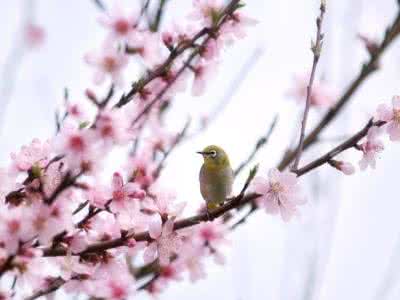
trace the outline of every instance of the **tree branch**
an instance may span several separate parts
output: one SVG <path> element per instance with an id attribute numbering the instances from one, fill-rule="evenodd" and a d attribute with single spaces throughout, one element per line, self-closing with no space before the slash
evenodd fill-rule
<path id="1" fill-rule="evenodd" d="M 60 277 L 56 278 L 55 278 L 48 284 L 48 288 L 41 290 L 40 290 L 36 292 L 30 296 L 25 298 L 24 300 L 34 300 L 38 298 L 49 294 L 56 291 L 66 283 L 66 281 Z"/>
<path id="2" fill-rule="evenodd" d="M 399 12 L 391 25 L 387 29 L 383 40 L 375 52 L 371 56 L 369 61 L 363 65 L 358 76 L 354 79 L 338 101 L 326 114 L 311 132 L 305 137 L 304 141 L 303 150 L 308 148 L 317 141 L 320 133 L 335 119 L 338 114 L 349 101 L 354 94 L 371 74 L 376 71 L 379 60 L 385 51 L 389 46 L 398 36 L 400 32 L 400 12 Z M 279 164 L 277 169 L 284 170 L 294 159 L 297 151 L 288 151 Z"/>
<path id="3" fill-rule="evenodd" d="M 324 34 L 321 31 L 322 27 L 323 19 L 326 8 L 324 0 L 321 0 L 320 9 L 320 15 L 316 21 L 317 29 L 315 45 L 313 41 L 311 49 L 313 53 L 313 60 L 312 69 L 309 81 L 307 88 L 307 94 L 304 112 L 302 121 L 301 125 L 301 129 L 298 148 L 297 147 L 297 152 L 294 163 L 292 169 L 296 171 L 300 162 L 301 156 L 303 150 L 306 126 L 311 102 L 312 91 L 312 87 L 314 80 L 317 66 L 320 56 L 322 48 Z"/>
<path id="4" fill-rule="evenodd" d="M 375 122 L 371 119 L 364 127 L 364 128 L 354 135 L 330 151 L 320 157 L 320 158 L 316 159 L 305 166 L 297 170 L 293 171 L 297 176 L 301 176 L 319 167 L 328 162 L 336 156 L 341 153 L 348 149 L 355 147 L 359 141 L 367 135 L 370 128 L 374 126 L 381 127 L 387 122 L 379 121 Z"/>
<path id="5" fill-rule="evenodd" d="M 159 4 L 154 21 L 151 25 L 150 27 L 151 31 L 155 32 L 158 31 L 162 18 L 165 8 L 165 6 L 168 0 L 159 0 Z"/>
<path id="6" fill-rule="evenodd" d="M 207 35 L 207 37 L 203 42 L 199 48 L 197 46 L 186 62 L 180 69 L 169 85 L 159 92 L 153 100 L 144 109 L 139 115 L 137 119 L 139 119 L 143 114 L 147 113 L 156 102 L 164 95 L 167 90 L 176 80 L 191 62 L 200 52 L 202 48 L 210 39 L 216 35 L 222 25 L 227 21 L 229 16 L 238 8 L 238 4 L 240 0 L 232 0 L 221 13 L 222 16 L 219 23 L 215 26 L 211 28 L 204 28 L 197 33 L 191 40 L 182 42 L 172 49 L 168 58 L 158 67 L 155 70 L 151 71 L 146 75 L 133 84 L 131 89 L 128 93 L 123 95 L 119 101 L 114 107 L 119 108 L 130 102 L 136 93 L 143 89 L 147 84 L 156 78 L 161 76 L 167 72 L 176 58 L 177 58 L 187 50 L 194 47 L 194 46 L 199 39 Z M 137 120 L 134 121 L 136 124 Z"/>
<path id="7" fill-rule="evenodd" d="M 193 226 L 207 221 L 216 219 L 229 211 L 253 200 L 260 196 L 259 194 L 251 193 L 242 197 L 239 195 L 235 197 L 222 206 L 210 213 L 205 212 L 194 216 L 177 221 L 174 224 L 174 230 L 178 230 Z M 152 241 L 152 239 L 147 231 L 137 234 L 133 234 L 111 240 L 110 241 L 95 243 L 89 246 L 82 252 L 72 254 L 75 255 L 82 256 L 91 253 L 101 253 L 109 249 L 125 246 L 128 240 L 133 239 L 137 241 Z M 67 249 L 58 247 L 60 248 L 47 248 L 43 249 L 43 256 L 48 257 L 64 256 L 67 255 Z M 236 201 L 241 197 L 240 201 Z"/>

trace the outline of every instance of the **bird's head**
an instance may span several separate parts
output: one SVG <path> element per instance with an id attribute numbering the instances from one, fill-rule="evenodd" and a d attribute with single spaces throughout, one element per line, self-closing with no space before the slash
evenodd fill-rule
<path id="1" fill-rule="evenodd" d="M 202 155 L 204 159 L 204 164 L 208 166 L 209 167 L 223 167 L 230 166 L 230 164 L 228 156 L 224 150 L 220 147 L 213 145 L 209 146 L 208 146 L 201 151 L 197 152 L 198 153 Z"/>

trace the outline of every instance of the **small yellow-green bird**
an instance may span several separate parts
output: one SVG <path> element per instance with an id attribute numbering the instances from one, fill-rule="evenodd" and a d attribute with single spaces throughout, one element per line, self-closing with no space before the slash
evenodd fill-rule
<path id="1" fill-rule="evenodd" d="M 228 156 L 223 149 L 214 145 L 206 147 L 203 151 L 196 152 L 203 156 L 204 162 L 201 168 L 199 176 L 201 194 L 207 204 L 207 211 L 209 212 L 215 209 L 225 201 L 227 197 L 231 194 L 234 177 L 233 170 L 232 170 Z"/>

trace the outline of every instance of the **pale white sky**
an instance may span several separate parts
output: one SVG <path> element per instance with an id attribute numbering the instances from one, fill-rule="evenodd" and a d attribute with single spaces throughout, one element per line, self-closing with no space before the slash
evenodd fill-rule
<path id="1" fill-rule="evenodd" d="M 400 274 L 394 277 L 394 285 L 385 296 L 374 297 L 385 273 L 400 230 L 398 191 L 399 145 L 388 144 L 376 171 L 369 171 L 344 178 L 332 169 L 327 167 L 300 180 L 306 188 L 309 202 L 302 210 L 303 216 L 287 225 L 279 219 L 259 212 L 231 236 L 232 246 L 228 253 L 227 264 L 223 267 L 210 263 L 208 279 L 194 284 L 183 282 L 171 287 L 159 299 L 244 299 L 248 300 L 269 299 L 289 300 L 380 299 L 398 299 L 400 295 Z M 264 50 L 264 54 L 241 84 L 238 91 L 224 111 L 203 136 L 194 139 L 180 148 L 169 161 L 164 177 L 166 184 L 179 190 L 179 197 L 190 202 L 193 207 L 200 203 L 197 176 L 201 161 L 194 153 L 205 145 L 215 143 L 222 145 L 230 154 L 233 164 L 238 165 L 252 148 L 258 136 L 266 131 L 274 115 L 279 112 L 281 121 L 267 148 L 259 153 L 257 159 L 267 168 L 275 165 L 292 136 L 292 130 L 298 121 L 294 105 L 284 97 L 295 73 L 307 71 L 311 64 L 310 40 L 314 35 L 314 22 L 318 4 L 317 0 L 300 1 L 286 0 L 249 1 L 247 11 L 261 23 L 249 32 L 249 37 L 228 51 L 216 77 L 205 96 L 196 100 L 184 94 L 177 99 L 180 108 L 171 124 L 175 129 L 185 122 L 188 112 L 209 111 L 223 96 L 226 88 L 254 50 L 260 47 Z M 83 92 L 91 78 L 91 71 L 82 61 L 83 54 L 99 42 L 103 33 L 95 20 L 97 11 L 89 0 L 38 0 L 34 18 L 46 29 L 47 39 L 43 47 L 24 56 L 21 62 L 1 131 L 0 160 L 5 163 L 10 153 L 34 137 L 45 138 L 54 133 L 54 109 L 61 99 L 64 86 L 70 88 L 71 99 L 83 99 Z M 392 19 L 396 9 L 396 1 L 337 0 L 328 2 L 325 45 L 318 73 L 342 91 L 358 71 L 361 63 L 368 57 L 355 36 L 361 31 L 377 36 Z M 381 71 L 371 77 L 358 93 L 341 118 L 330 127 L 327 137 L 339 136 L 353 132 L 363 124 L 378 103 L 390 100 L 391 96 L 399 93 L 399 42 L 383 58 Z M 16 39 L 23 0 L 0 2 L 1 27 L 0 68 Z M 171 0 L 169 10 L 172 14 L 165 21 L 180 17 L 190 7 L 190 0 Z M 312 149 L 303 159 L 308 160 L 332 147 L 333 143 L 325 143 Z M 352 153 L 344 158 L 356 163 L 360 156 Z M 239 189 L 244 178 L 240 177 L 234 188 Z M 311 120 L 318 119 L 318 113 L 312 112 Z"/>

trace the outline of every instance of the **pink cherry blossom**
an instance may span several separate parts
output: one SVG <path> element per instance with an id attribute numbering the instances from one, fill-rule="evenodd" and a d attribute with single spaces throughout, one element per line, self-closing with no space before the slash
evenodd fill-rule
<path id="1" fill-rule="evenodd" d="M 207 82 L 211 82 L 209 81 L 213 78 L 210 77 L 216 75 L 216 70 L 217 64 L 214 62 L 211 62 L 207 63 L 201 63 L 194 67 L 194 80 L 192 88 L 192 95 L 195 96 L 201 96 L 205 91 Z"/>
<path id="2" fill-rule="evenodd" d="M 132 157 L 130 157 L 125 167 L 125 168 L 130 175 L 130 179 L 134 182 L 140 185 L 141 189 L 147 189 L 153 183 L 155 179 L 154 174 L 157 167 L 152 158 L 152 152 L 145 149 L 137 153 Z"/>
<path id="3" fill-rule="evenodd" d="M 158 151 L 165 152 L 169 150 L 171 146 L 175 141 L 177 136 L 175 133 L 171 133 L 165 125 L 160 122 L 160 120 L 155 118 L 151 118 L 151 122 L 149 122 L 149 128 L 150 132 L 149 134 L 149 138 L 146 139 L 147 143 L 146 148 L 151 148 L 147 150 L 153 152 Z"/>
<path id="4" fill-rule="evenodd" d="M 121 5 L 121 2 L 118 0 L 113 2 L 113 6 L 102 15 L 99 20 L 102 25 L 110 30 L 110 38 L 115 39 L 120 39 L 125 40 L 136 33 L 136 28 L 138 24 L 139 12 L 136 7 L 127 13 Z"/>
<path id="5" fill-rule="evenodd" d="M 94 164 L 100 149 L 96 147 L 95 140 L 95 136 L 93 131 L 85 129 L 81 129 L 71 126 L 65 126 L 62 130 L 58 135 L 55 140 L 54 146 L 56 153 L 63 153 L 65 156 L 65 160 L 68 164 L 71 169 L 81 168 L 83 163 L 86 164 Z"/>
<path id="6" fill-rule="evenodd" d="M 183 279 L 182 275 L 183 271 L 183 270 L 182 266 L 178 263 L 172 263 L 170 264 L 162 267 L 160 275 L 162 279 L 170 281 L 170 280 L 179 281 Z"/>
<path id="7" fill-rule="evenodd" d="M 274 214 L 280 213 L 282 219 L 286 222 L 290 220 L 293 216 L 298 214 L 297 206 L 306 203 L 305 199 L 302 197 L 296 174 L 286 171 L 281 172 L 276 169 L 271 169 L 268 173 L 268 179 L 261 177 L 256 177 L 253 181 L 253 191 L 262 195 L 262 196 L 257 199 L 257 205 L 266 209 L 267 213 Z"/>
<path id="8" fill-rule="evenodd" d="M 223 9 L 223 3 L 219 0 L 193 0 L 193 12 L 189 16 L 189 17 L 200 21 L 202 26 L 210 27 L 214 25 Z"/>
<path id="9" fill-rule="evenodd" d="M 213 248 L 218 249 L 221 245 L 229 243 L 227 239 L 226 240 L 227 228 L 220 220 L 216 220 L 212 222 L 205 222 L 196 226 L 197 233 L 195 234 L 195 238 L 199 240 L 201 244 L 205 244 L 209 245 Z"/>
<path id="10" fill-rule="evenodd" d="M 163 41 L 166 46 L 170 48 L 178 44 L 183 43 L 188 41 L 197 33 L 198 29 L 198 28 L 191 25 L 192 24 L 188 24 L 185 26 L 180 25 L 182 24 L 177 24 L 176 22 L 172 22 L 166 30 L 162 32 L 161 36 Z"/>
<path id="11" fill-rule="evenodd" d="M 22 146 L 19 153 L 12 153 L 11 156 L 18 170 L 22 171 L 26 171 L 30 169 L 34 166 L 36 166 L 40 168 L 44 168 L 47 164 L 49 160 L 50 152 L 51 149 L 49 141 L 43 142 L 43 143 L 38 139 L 34 139 L 30 145 Z"/>
<path id="12" fill-rule="evenodd" d="M 335 103 L 336 99 L 336 94 L 332 87 L 326 83 L 321 81 L 315 80 L 313 86 L 311 97 L 311 106 L 318 108 L 327 108 L 331 106 Z M 295 81 L 294 86 L 290 91 L 289 89 L 288 95 L 293 98 L 300 103 L 304 103 L 306 100 L 307 92 L 307 88 L 309 81 L 309 74 L 299 76 L 295 76 Z"/>
<path id="13" fill-rule="evenodd" d="M 95 68 L 94 81 L 96 84 L 100 84 L 104 82 L 107 76 L 110 77 L 112 82 L 117 85 L 121 85 L 123 81 L 122 73 L 128 64 L 128 57 L 123 50 L 111 45 L 105 44 L 100 50 L 88 53 L 85 57 L 86 62 L 90 65 Z"/>
<path id="14" fill-rule="evenodd" d="M 247 27 L 257 25 L 258 21 L 243 14 L 243 12 L 237 11 L 231 17 L 226 23 L 222 25 L 221 32 L 222 39 L 224 39 L 227 44 L 231 44 L 235 39 L 242 39 L 246 37 L 246 31 Z"/>
<path id="15" fill-rule="evenodd" d="M 204 246 L 194 245 L 191 243 L 186 242 L 183 245 L 179 255 L 177 259 L 173 264 L 182 265 L 182 268 L 188 270 L 190 280 L 193 282 L 197 281 L 206 277 L 204 259 L 209 252 Z"/>
<path id="16" fill-rule="evenodd" d="M 140 90 L 139 90 L 137 95 L 135 97 L 136 102 L 139 102 L 139 111 L 141 111 L 150 101 L 154 99 L 161 90 L 165 88 L 166 84 L 162 79 L 158 78 L 156 78 Z"/>
<path id="17" fill-rule="evenodd" d="M 355 173 L 355 169 L 353 165 L 351 163 L 347 162 L 334 160 L 330 160 L 329 163 L 331 166 L 335 168 L 341 172 L 346 175 L 351 175 Z"/>
<path id="18" fill-rule="evenodd" d="M 87 237 L 87 236 L 84 232 L 80 231 L 79 231 L 75 233 L 75 234 L 68 238 L 69 249 L 70 249 L 72 253 L 79 253 L 86 249 L 89 243 Z"/>
<path id="19" fill-rule="evenodd" d="M 124 115 L 123 111 L 118 110 L 106 110 L 101 112 L 98 116 L 96 123 L 95 131 L 98 137 L 103 140 L 106 144 L 110 145 L 115 144 L 123 144 L 129 141 L 132 137 L 132 131 L 130 130 L 130 126 L 128 118 Z"/>
<path id="20" fill-rule="evenodd" d="M 42 189 L 43 191 L 45 196 L 48 197 L 57 189 L 65 175 L 66 171 L 65 166 L 65 161 L 61 160 L 61 161 L 51 163 L 46 170 L 45 174 L 41 177 Z"/>
<path id="21" fill-rule="evenodd" d="M 392 108 L 385 104 L 378 105 L 376 116 L 376 120 L 387 122 L 387 124 L 385 125 L 387 133 L 389 134 L 390 140 L 395 141 L 400 141 L 400 96 L 395 96 L 392 100 Z"/>
<path id="22" fill-rule="evenodd" d="M 339 167 L 342 172 L 346 175 L 351 175 L 355 173 L 355 169 L 353 165 L 351 163 L 345 162 L 341 162 L 340 167 Z"/>
<path id="23" fill-rule="evenodd" d="M 178 77 L 179 68 L 171 68 L 168 73 L 167 71 L 162 78 L 166 85 L 170 86 L 164 95 L 165 96 L 161 99 L 169 99 L 179 93 L 187 91 L 186 90 L 190 73 L 191 72 L 187 70 L 183 71 Z"/>
<path id="24" fill-rule="evenodd" d="M 45 30 L 40 26 L 36 24 L 30 23 L 28 23 L 25 27 L 24 37 L 27 45 L 32 48 L 38 47 L 43 44 L 43 43 L 45 39 Z"/>
<path id="25" fill-rule="evenodd" d="M 138 184 L 129 182 L 124 184 L 122 176 L 119 173 L 115 172 L 113 176 L 112 185 L 112 201 L 110 205 L 111 209 L 115 212 L 122 211 L 128 207 L 133 201 L 138 201 L 144 198 L 146 194 L 139 186 Z"/>
<path id="26" fill-rule="evenodd" d="M 202 50 L 201 53 L 201 57 L 209 61 L 218 58 L 221 52 L 223 46 L 219 39 L 210 39 L 206 44 Z"/>
<path id="27" fill-rule="evenodd" d="M 156 185 L 151 187 L 149 194 L 154 196 L 152 198 L 148 197 L 144 203 L 144 208 L 154 213 L 157 213 L 164 217 L 176 217 L 181 215 L 186 205 L 187 204 L 183 202 L 179 203 L 175 203 L 176 195 L 174 192 L 163 189 L 159 186 Z"/>
<path id="28" fill-rule="evenodd" d="M 68 201 L 62 199 L 58 199 L 54 204 L 50 206 L 46 204 L 36 204 L 32 206 L 29 219 L 29 227 L 43 245 L 47 245 L 51 240 L 54 236 L 64 231 L 67 232 L 73 228 L 72 216 L 71 212 L 71 208 Z"/>
<path id="29" fill-rule="evenodd" d="M 84 122 L 89 120 L 89 116 L 87 110 L 82 103 L 68 103 L 66 108 L 68 115 L 68 117 L 72 118 L 80 122 Z"/>
<path id="30" fill-rule="evenodd" d="M 86 227 L 89 229 L 88 236 L 89 241 L 106 241 L 112 239 L 121 237 L 121 229 L 120 225 L 115 217 L 111 214 L 107 212 L 102 212 L 93 217 L 90 221 L 90 225 Z"/>
<path id="31" fill-rule="evenodd" d="M 359 147 L 363 154 L 363 156 L 359 163 L 361 170 L 365 170 L 369 166 L 375 170 L 376 164 L 376 160 L 380 152 L 384 150 L 383 142 L 379 138 L 381 132 L 380 128 L 374 126 L 374 127 L 370 128 L 367 135 L 367 140 L 363 143 Z"/>
<path id="32" fill-rule="evenodd" d="M 16 290 L 21 290 L 39 289 L 44 283 L 47 276 L 49 276 L 49 272 L 45 270 L 46 263 L 41 257 L 42 253 L 40 250 L 28 247 L 21 247 L 17 255 L 14 260 L 15 265 L 18 266 L 18 280 Z"/>
<path id="33" fill-rule="evenodd" d="M 95 185 L 88 187 L 88 188 L 85 192 L 85 194 L 91 205 L 95 207 L 101 208 L 103 209 L 107 203 L 111 198 L 111 193 L 110 189 L 106 188 L 106 187 L 99 184 L 95 184 Z"/>
<path id="34" fill-rule="evenodd" d="M 114 258 L 110 261 L 101 265 L 92 276 L 93 284 L 95 288 L 92 292 L 94 296 L 112 300 L 121 300 L 126 299 L 133 294 L 134 290 L 135 282 L 134 278 L 128 271 L 126 264 L 123 260 Z"/>
<path id="35" fill-rule="evenodd" d="M 152 67 L 156 65 L 161 63 L 164 59 L 161 50 L 160 46 L 161 44 L 161 40 L 159 34 L 157 33 L 142 32 L 133 36 L 128 40 L 127 45 L 130 50 L 136 52 L 144 61 L 147 66 Z"/>
<path id="36" fill-rule="evenodd" d="M 163 226 L 162 224 L 161 218 L 158 214 L 151 222 L 149 226 L 149 232 L 151 237 L 155 240 L 149 244 L 144 253 L 144 260 L 147 264 L 153 261 L 158 257 L 160 265 L 163 266 L 168 265 L 173 254 L 177 254 L 182 243 L 181 238 L 178 233 L 173 230 L 174 223 L 174 219 L 169 219 Z"/>
<path id="37" fill-rule="evenodd" d="M 18 207 L 10 209 L 5 208 L 0 211 L 1 220 L 0 225 L 0 240 L 9 254 L 15 254 L 19 247 L 20 242 L 27 242 L 33 237 L 28 223 L 25 217 L 28 208 L 22 207 Z"/>

